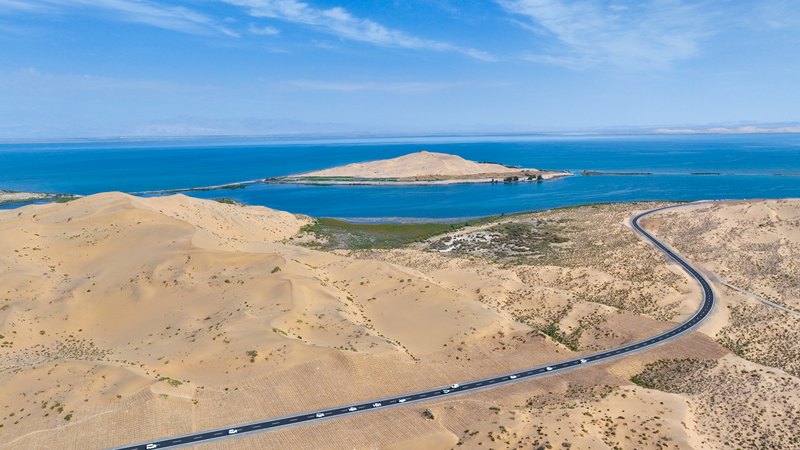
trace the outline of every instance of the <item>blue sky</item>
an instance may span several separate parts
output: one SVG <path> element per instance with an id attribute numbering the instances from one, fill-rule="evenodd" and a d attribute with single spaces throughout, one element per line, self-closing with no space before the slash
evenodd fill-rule
<path id="1" fill-rule="evenodd" d="M 800 122 L 800 3 L 796 0 L 747 1 L 621 0 L 412 0 L 348 2 L 329 0 L 0 0 L 0 137 L 20 137 L 75 132 L 104 135 L 129 125 L 177 117 L 286 119 L 390 130 L 481 130 L 496 127 L 540 129 L 697 124 L 743 121 Z"/>

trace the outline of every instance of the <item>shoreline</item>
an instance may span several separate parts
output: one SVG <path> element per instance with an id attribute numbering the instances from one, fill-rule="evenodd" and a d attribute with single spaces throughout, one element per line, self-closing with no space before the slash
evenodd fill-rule
<path id="1" fill-rule="evenodd" d="M 54 202 L 63 201 L 67 201 L 82 197 L 81 195 L 73 194 L 54 193 L 32 192 L 5 190 L 0 190 L 0 206 L 10 205 L 20 203 L 33 203 L 39 201 L 49 201 Z"/>
<path id="2" fill-rule="evenodd" d="M 357 225 L 379 225 L 388 223 L 401 225 L 412 224 L 437 224 L 448 225 L 480 220 L 489 217 L 499 217 L 499 215 L 489 215 L 485 216 L 454 217 L 446 218 L 410 217 L 401 217 L 397 216 L 391 217 L 325 217 L 326 218 Z M 314 217 L 315 220 L 323 217 Z"/>
<path id="3" fill-rule="evenodd" d="M 263 182 L 269 184 L 295 184 L 299 185 L 342 186 L 421 186 L 467 184 L 504 184 L 538 182 L 553 180 L 574 175 L 573 173 L 565 170 L 561 172 L 541 174 L 541 179 L 529 179 L 517 176 L 513 177 L 498 177 L 465 178 L 443 179 L 421 180 L 408 180 L 368 179 L 359 180 L 358 178 L 348 179 L 344 180 L 331 178 L 327 179 L 312 179 L 301 177 L 280 177 L 263 179 Z M 517 178 L 512 180 L 509 178 Z"/>
<path id="4" fill-rule="evenodd" d="M 183 192 L 202 191 L 208 191 L 224 189 L 241 189 L 246 188 L 246 185 L 251 184 L 255 184 L 260 182 L 264 182 L 264 179 L 243 181 L 210 186 L 172 189 L 152 190 L 146 191 L 128 192 L 127 194 L 132 195 L 155 194 L 170 194 Z"/>
<path id="5" fill-rule="evenodd" d="M 547 181 L 576 176 L 582 177 L 587 176 L 655 177 L 664 176 L 709 177 L 770 177 L 793 178 L 800 177 L 800 173 L 739 173 L 705 172 L 676 173 L 640 172 L 607 172 L 583 170 L 575 171 L 564 170 L 560 172 L 550 171 L 542 175 L 542 180 L 520 178 L 514 182 L 496 178 L 451 179 L 408 181 L 396 181 L 372 179 L 362 180 L 309 180 L 285 179 L 299 175 L 292 175 L 273 178 L 264 178 L 210 186 L 172 189 L 160 189 L 143 191 L 125 192 L 131 195 L 152 196 L 220 190 L 229 190 L 244 189 L 260 183 L 277 185 L 282 184 L 304 186 L 377 186 L 381 187 L 396 186 L 408 187 L 421 186 L 436 186 L 482 184 L 514 184 L 518 183 Z M 45 204 L 58 201 L 68 201 L 86 196 L 77 194 L 20 191 L 8 189 L 0 189 L 0 209 L 12 209 L 33 204 Z M 797 195 L 790 195 L 782 198 L 793 198 Z M 221 197 L 236 197 L 231 195 L 222 195 Z M 259 206 L 258 202 L 252 205 Z"/>

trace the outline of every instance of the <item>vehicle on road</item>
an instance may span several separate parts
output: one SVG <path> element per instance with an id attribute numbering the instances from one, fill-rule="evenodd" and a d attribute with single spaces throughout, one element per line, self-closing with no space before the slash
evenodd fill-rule
<path id="1" fill-rule="evenodd" d="M 326 415 L 323 413 L 316 413 L 315 417 L 318 418 L 324 417 Z"/>
<path id="2" fill-rule="evenodd" d="M 238 431 L 238 429 L 229 429 L 228 432 L 229 435 L 236 434 Z"/>
<path id="3" fill-rule="evenodd" d="M 702 288 L 703 302 L 700 309 L 688 320 L 676 327 L 652 338 L 619 347 L 613 352 L 607 351 L 588 356 L 593 358 L 593 362 L 597 362 L 635 351 L 639 349 L 651 347 L 665 340 L 690 332 L 692 328 L 701 322 L 713 311 L 715 303 L 715 293 L 704 276 L 697 270 L 679 256 L 667 249 L 666 246 L 642 229 L 637 221 L 646 215 L 672 207 L 671 206 L 642 213 L 630 220 L 635 231 L 644 237 L 666 255 L 674 260 L 691 276 L 699 283 Z M 218 439 L 225 432 L 215 429 L 188 436 L 184 435 L 171 443 L 163 441 L 146 445 L 146 450 L 153 450 L 161 446 L 162 442 L 168 447 L 177 444 L 186 446 L 184 439 L 191 437 L 194 441 Z M 492 384 L 504 379 L 502 378 L 493 378 L 470 382 L 465 389 L 472 389 L 482 386 L 488 387 Z M 540 374 L 541 368 L 536 366 L 516 375 L 508 375 L 508 380 L 522 376 L 526 377 Z M 296 424 L 304 416 L 298 415 L 288 419 L 288 424 L 285 420 L 279 420 L 271 423 L 270 427 L 277 427 L 292 423 Z M 432 394 L 431 399 L 439 395 L 432 391 L 410 397 L 416 401 L 422 400 Z M 448 394 L 453 389 L 459 388 L 458 383 L 442 389 L 441 394 Z M 562 371 L 574 368 L 574 361 L 568 364 L 560 363 Z M 353 412 L 358 409 L 366 409 L 366 404 L 358 407 L 349 407 L 347 411 Z M 587 364 L 589 359 L 579 359 L 580 364 Z M 555 366 L 546 366 L 546 371 L 553 371 Z M 381 407 L 381 403 L 372 403 L 373 408 Z M 126 447 L 141 449 L 140 444 L 133 447 Z M 232 430 L 231 434 L 244 430 Z M 403 402 L 398 398 L 397 402 Z"/>
<path id="4" fill-rule="evenodd" d="M 398 402 L 398 403 L 402 403 L 406 402 L 406 400 L 404 397 L 403 399 L 399 399 Z"/>
<path id="5" fill-rule="evenodd" d="M 451 387 L 451 389 L 457 389 L 459 386 L 459 384 L 455 383 L 457 384 L 452 384 Z"/>

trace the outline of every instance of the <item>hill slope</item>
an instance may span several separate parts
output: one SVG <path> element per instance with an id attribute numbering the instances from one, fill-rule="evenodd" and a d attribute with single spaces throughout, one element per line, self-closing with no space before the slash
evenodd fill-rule
<path id="1" fill-rule="evenodd" d="M 644 244 L 622 224 L 626 217 L 664 203 L 591 205 L 522 214 L 456 230 L 399 249 L 318 251 L 291 243 L 315 244 L 314 237 L 301 230 L 311 219 L 265 208 L 234 206 L 182 196 L 143 198 L 108 192 L 61 204 L 35 205 L 0 212 L 0 442 L 0 449 L 103 448 L 441 386 L 572 358 L 638 340 L 668 328 L 693 313 L 698 301 L 697 287 L 653 248 Z M 780 361 L 745 353 L 774 367 L 764 367 L 731 354 L 712 339 L 721 326 L 737 319 L 738 300 L 722 292 L 720 308 L 698 331 L 650 350 L 605 363 L 488 390 L 205 444 L 202 449 L 452 449 L 460 442 L 462 449 L 575 448 L 795 448 L 800 380 L 780 369 Z M 788 276 L 795 272 L 798 201 L 751 208 L 739 227 L 751 227 L 765 243 L 713 255 L 741 259 L 739 252 L 765 257 L 783 250 Z M 691 216 L 690 226 L 721 230 L 739 210 L 722 208 L 718 223 L 684 212 L 649 223 L 667 236 L 688 234 L 669 228 Z M 777 315 L 758 329 L 771 333 L 748 333 L 739 342 L 796 342 L 796 321 Z M 791 276 L 774 281 L 764 276 L 762 288 L 778 287 L 787 305 L 796 291 Z M 730 278 L 750 276 L 751 268 L 730 264 Z M 753 327 L 734 323 L 736 333 Z"/>
<path id="2" fill-rule="evenodd" d="M 511 168 L 495 163 L 482 163 L 466 160 L 456 155 L 423 151 L 418 152 L 391 159 L 362 163 L 358 163 L 302 174 L 306 177 L 332 177 L 393 178 L 421 177 L 434 175 L 447 176 L 464 176 L 482 174 L 516 174 L 524 170 L 535 171 L 537 169 L 529 169 Z"/>

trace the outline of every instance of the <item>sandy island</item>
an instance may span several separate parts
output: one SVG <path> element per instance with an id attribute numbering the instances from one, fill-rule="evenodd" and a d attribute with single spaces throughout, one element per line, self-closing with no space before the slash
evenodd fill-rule
<path id="1" fill-rule="evenodd" d="M 313 219 L 263 207 L 233 205 L 183 196 L 140 198 L 120 193 L 101 193 L 61 204 L 31 205 L 0 213 L 0 449 L 100 449 L 446 385 L 568 359 L 627 344 L 667 329 L 690 316 L 699 304 L 699 288 L 674 264 L 635 235 L 624 222 L 638 212 L 668 205 L 662 202 L 591 205 L 520 214 L 456 225 L 357 225 Z M 800 318 L 715 282 L 720 302 L 712 316 L 694 333 L 646 351 L 572 371 L 437 400 L 204 444 L 202 449 L 504 449 L 639 449 L 798 448 L 797 431 L 800 421 Z M 649 217 L 642 223 L 716 280 L 721 280 L 795 310 L 800 307 L 800 199 L 692 205 Z"/>
<path id="2" fill-rule="evenodd" d="M 78 195 L 53 193 L 26 192 L 5 190 L 0 190 L 0 205 L 19 203 L 25 203 L 39 201 L 66 201 L 81 197 Z"/>
<path id="3" fill-rule="evenodd" d="M 477 162 L 466 160 L 456 155 L 422 151 L 391 159 L 351 164 L 338 167 L 317 171 L 288 176 L 266 179 L 265 182 L 305 184 L 347 185 L 420 185 L 511 182 L 535 182 L 573 175 L 567 171 L 544 171 L 531 168 L 527 169 L 490 162 Z"/>

